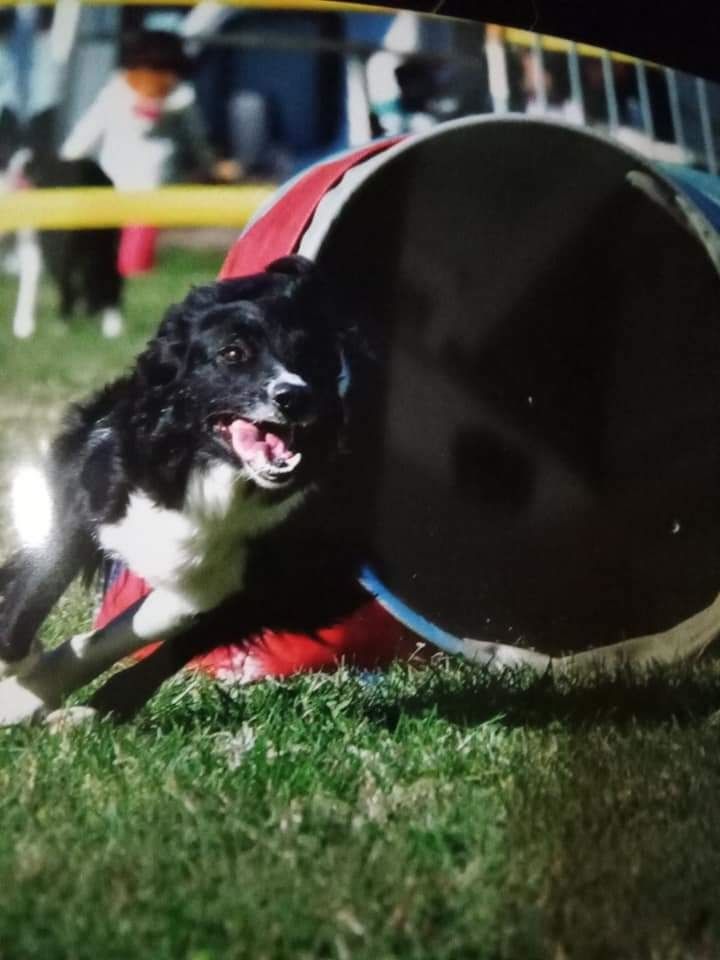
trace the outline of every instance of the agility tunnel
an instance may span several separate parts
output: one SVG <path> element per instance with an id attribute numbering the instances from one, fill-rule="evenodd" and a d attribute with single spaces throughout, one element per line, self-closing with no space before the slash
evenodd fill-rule
<path id="1" fill-rule="evenodd" d="M 222 276 L 256 272 L 276 257 L 295 251 L 317 260 L 336 285 L 382 357 L 375 392 L 375 445 L 358 459 L 370 493 L 359 514 L 372 536 L 374 565 L 365 574 L 369 603 L 347 622 L 314 639 L 272 635 L 211 654 L 204 666 L 247 680 L 347 662 L 370 666 L 413 655 L 418 637 L 451 649 L 456 636 L 490 639 L 551 652 L 583 649 L 665 629 L 707 606 L 720 589 L 720 243 L 720 210 L 701 177 L 684 172 L 677 179 L 615 143 L 577 128 L 519 117 L 479 117 L 450 123 L 420 137 L 377 142 L 312 168 L 287 185 L 250 223 L 227 257 Z M 110 585 L 101 614 L 102 623 L 143 593 L 144 585 L 125 571 Z"/>

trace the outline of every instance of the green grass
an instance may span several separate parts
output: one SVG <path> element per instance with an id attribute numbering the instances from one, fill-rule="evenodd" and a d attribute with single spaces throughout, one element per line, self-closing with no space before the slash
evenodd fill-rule
<path id="1" fill-rule="evenodd" d="M 400 665 L 371 683 L 347 671 L 233 690 L 193 676 L 168 684 L 133 724 L 117 728 L 108 723 L 54 735 L 41 728 L 0 731 L 0 960 L 36 958 L 199 960 L 304 958 L 436 960 L 570 958 L 710 958 L 720 953 L 720 817 L 716 798 L 720 795 L 720 668 L 713 663 L 633 684 L 629 677 L 588 690 L 515 676 L 497 680 L 464 665 L 441 661 L 421 673 Z M 165 303 L 182 295 L 187 283 L 214 275 L 220 257 L 172 251 L 156 276 L 132 283 L 128 292 L 129 338 L 108 345 L 85 320 L 67 332 L 45 314 L 36 340 L 18 345 L 0 330 L 3 378 L 0 384 L 0 466 L 5 477 L 23 457 L 37 457 L 62 403 L 120 371 L 149 335 Z M 51 642 L 85 627 L 93 599 L 76 587 L 63 601 L 45 630 Z M 0 280 L 0 305 L 6 318 L 13 285 Z"/>

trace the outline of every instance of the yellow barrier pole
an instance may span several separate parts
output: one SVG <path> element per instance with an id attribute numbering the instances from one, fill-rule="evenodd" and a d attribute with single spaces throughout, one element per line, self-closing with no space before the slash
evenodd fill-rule
<path id="1" fill-rule="evenodd" d="M 146 224 L 161 227 L 242 226 L 274 192 L 275 186 L 257 184 L 236 186 L 170 186 L 154 190 L 121 192 L 110 188 L 61 188 L 29 189 L 3 195 L 0 199 L 0 231 L 8 231 L 30 227 L 38 229 L 76 229 L 119 226 L 129 224 Z"/>
<path id="2" fill-rule="evenodd" d="M 397 9 L 360 3 L 342 2 L 338 0 L 220 0 L 224 5 L 241 8 L 261 8 L 266 9 L 338 12 L 397 13 Z M 143 5 L 144 0 L 81 0 L 82 6 L 126 6 Z M 155 0 L 152 6 L 195 6 L 198 0 Z M 0 0 L 0 9 L 4 6 L 18 6 L 28 3 L 30 0 Z M 56 0 L 37 0 L 37 6 L 54 6 Z"/>
<path id="3" fill-rule="evenodd" d="M 638 63 L 638 59 L 623 53 L 609 52 L 597 47 L 583 43 L 576 43 L 557 37 L 545 35 L 540 35 L 540 42 L 543 50 L 549 52 L 560 52 L 569 53 L 573 48 L 579 56 L 598 58 L 608 55 L 613 62 L 632 64 Z M 501 28 L 502 35 L 506 43 L 526 47 L 533 47 L 537 35 L 533 32 L 515 28 Z M 651 61 L 642 61 L 650 66 L 656 66 Z"/>

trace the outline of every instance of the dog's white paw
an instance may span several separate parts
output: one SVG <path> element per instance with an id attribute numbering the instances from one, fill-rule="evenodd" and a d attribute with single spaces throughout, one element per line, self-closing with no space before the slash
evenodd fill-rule
<path id="1" fill-rule="evenodd" d="M 107 308 L 102 312 L 101 327 L 103 336 L 107 338 L 115 338 L 121 335 L 124 329 L 124 320 L 120 311 L 114 308 Z"/>
<path id="2" fill-rule="evenodd" d="M 45 718 L 45 724 L 51 733 L 61 733 L 67 730 L 83 726 L 95 720 L 98 714 L 97 710 L 91 707 L 79 705 L 81 706 L 76 706 L 61 708 L 52 711 Z"/>
<path id="3" fill-rule="evenodd" d="M 28 723 L 40 718 L 47 712 L 48 706 L 39 696 L 23 685 L 22 680 L 16 676 L 12 676 L 0 681 L 0 727 Z"/>
<path id="4" fill-rule="evenodd" d="M 34 333 L 35 327 L 35 319 L 33 313 L 23 310 L 16 313 L 13 320 L 13 332 L 15 337 L 21 339 L 27 339 Z"/>

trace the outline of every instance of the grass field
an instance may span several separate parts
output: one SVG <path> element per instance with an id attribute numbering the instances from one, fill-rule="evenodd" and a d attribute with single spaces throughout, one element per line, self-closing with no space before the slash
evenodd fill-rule
<path id="1" fill-rule="evenodd" d="M 334 958 L 338 960 L 418 960 L 624 958 L 707 960 L 720 954 L 720 817 L 715 803 L 720 793 L 720 671 L 713 663 L 635 685 L 628 680 L 586 691 L 516 676 L 497 681 L 462 664 L 442 662 L 419 673 L 400 665 L 374 682 L 347 671 L 236 690 L 189 677 L 168 685 L 132 724 L 118 728 L 107 723 L 54 735 L 41 728 L 0 730 L 0 960 L 108 960 L 144 957 L 171 960 Z M 67 330 L 52 319 L 50 294 L 45 290 L 39 334 L 31 342 L 12 342 L 8 329 L 14 284 L 1 279 L 0 478 L 6 489 L 14 468 L 38 461 L 61 404 L 121 370 L 151 332 L 163 305 L 218 270 L 221 254 L 168 250 L 157 275 L 133 282 L 128 292 L 129 335 L 120 342 L 104 343 L 86 320 Z M 95 599 L 77 588 L 62 603 L 45 631 L 51 640 L 84 628 Z M 5 550 L 12 540 L 7 512 L 1 515 Z"/>

